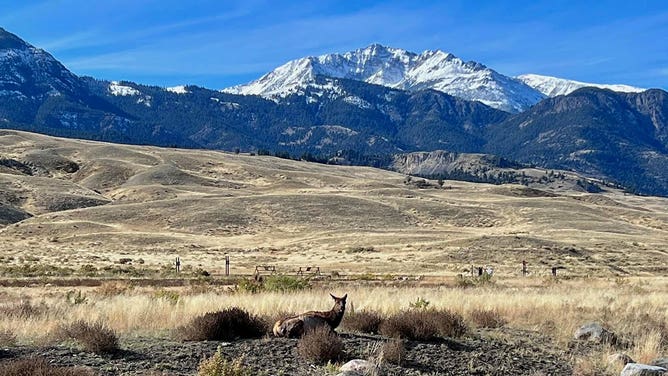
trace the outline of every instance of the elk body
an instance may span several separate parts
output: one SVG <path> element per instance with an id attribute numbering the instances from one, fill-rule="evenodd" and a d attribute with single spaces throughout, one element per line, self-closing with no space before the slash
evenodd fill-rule
<path id="1" fill-rule="evenodd" d="M 294 338 L 301 337 L 305 333 L 319 327 L 328 327 L 332 330 L 336 329 L 341 322 L 344 314 L 347 294 L 340 298 L 330 294 L 335 302 L 334 307 L 328 311 L 311 311 L 277 321 L 274 325 L 273 330 L 273 334 L 278 337 L 283 337 Z"/>

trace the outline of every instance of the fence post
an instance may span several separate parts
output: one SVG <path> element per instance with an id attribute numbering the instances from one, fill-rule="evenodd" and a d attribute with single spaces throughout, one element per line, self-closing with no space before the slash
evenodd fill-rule
<path id="1" fill-rule="evenodd" d="M 180 267 L 181 265 L 180 258 L 177 256 L 175 260 L 176 274 L 180 273 Z"/>
<path id="2" fill-rule="evenodd" d="M 230 257 L 231 256 L 227 255 L 225 257 L 225 275 L 228 276 L 230 275 Z"/>

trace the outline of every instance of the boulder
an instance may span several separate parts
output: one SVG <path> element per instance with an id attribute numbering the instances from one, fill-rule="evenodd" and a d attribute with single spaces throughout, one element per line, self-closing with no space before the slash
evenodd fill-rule
<path id="1" fill-rule="evenodd" d="M 596 322 L 592 322 L 584 325 L 577 329 L 574 335 L 574 338 L 580 340 L 585 340 L 594 342 L 599 343 L 608 343 L 613 344 L 617 343 L 617 337 L 614 333 L 609 330 L 605 328 L 600 324 Z"/>
<path id="2" fill-rule="evenodd" d="M 349 376 L 358 375 L 365 375 L 370 374 L 374 367 L 374 365 L 366 360 L 358 359 L 354 359 L 342 365 L 339 370 L 342 372 L 338 375 L 345 375 Z"/>
<path id="3" fill-rule="evenodd" d="M 668 369 L 661 367 L 642 364 L 636 363 L 628 363 L 621 372 L 620 376 L 661 376 L 665 375 Z"/>
<path id="4" fill-rule="evenodd" d="M 616 353 L 609 356 L 608 357 L 608 363 L 611 364 L 619 365 L 624 366 L 629 363 L 634 363 L 634 361 L 631 357 L 626 354 L 622 353 Z"/>

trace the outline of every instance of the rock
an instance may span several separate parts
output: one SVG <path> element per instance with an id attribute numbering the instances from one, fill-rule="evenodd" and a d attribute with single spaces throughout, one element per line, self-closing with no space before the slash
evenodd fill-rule
<path id="1" fill-rule="evenodd" d="M 596 322 L 592 322 L 584 325 L 577 329 L 574 335 L 574 338 L 580 340 L 586 340 L 599 343 L 608 343 L 613 344 L 617 343 L 617 336 L 612 332 L 605 328 L 600 324 Z"/>
<path id="2" fill-rule="evenodd" d="M 369 374 L 374 367 L 369 361 L 360 359 L 354 359 L 342 365 L 339 370 L 345 375 L 364 375 Z"/>
<path id="3" fill-rule="evenodd" d="M 628 363 L 621 372 L 620 376 L 661 376 L 668 372 L 668 369 L 661 367 L 642 364 L 636 363 Z"/>
<path id="4" fill-rule="evenodd" d="M 634 363 L 634 361 L 631 357 L 626 354 L 622 353 L 616 353 L 609 356 L 608 357 L 608 363 L 611 364 L 618 364 L 623 366 L 629 363 Z"/>
<path id="5" fill-rule="evenodd" d="M 662 367 L 664 368 L 668 368 L 668 357 L 664 358 L 655 359 L 655 360 L 651 362 L 651 365 L 656 366 Z"/>

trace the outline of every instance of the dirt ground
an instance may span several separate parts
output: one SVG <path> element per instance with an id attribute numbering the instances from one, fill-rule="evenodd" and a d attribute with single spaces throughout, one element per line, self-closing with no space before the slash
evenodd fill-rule
<path id="1" fill-rule="evenodd" d="M 253 340 L 241 340 L 229 343 L 213 342 L 181 342 L 168 338 L 147 338 L 138 337 L 121 339 L 122 351 L 118 354 L 103 356 L 82 352 L 71 346 L 62 345 L 51 347 L 21 347 L 10 349 L 3 361 L 28 357 L 42 357 L 57 365 L 90 367 L 101 375 L 195 375 L 201 359 L 212 355 L 220 344 L 225 355 L 232 359 L 243 357 L 244 364 L 251 368 L 256 375 L 328 375 L 331 371 L 322 366 L 313 365 L 298 356 L 296 339 L 268 338 Z M 391 375 L 570 375 L 572 372 L 567 352 L 560 349 L 548 339 L 532 332 L 503 328 L 476 331 L 464 338 L 429 342 L 406 341 L 407 354 L 405 363 L 401 366 L 385 364 L 382 374 Z M 366 359 L 387 339 L 380 336 L 341 333 L 348 359 L 360 358 Z"/>

